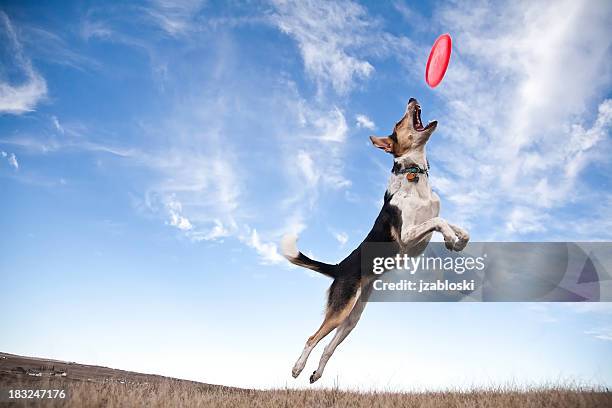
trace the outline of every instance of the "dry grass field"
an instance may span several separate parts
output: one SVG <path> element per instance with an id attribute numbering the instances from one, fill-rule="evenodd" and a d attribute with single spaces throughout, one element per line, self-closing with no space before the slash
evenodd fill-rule
<path id="1" fill-rule="evenodd" d="M 65 389 L 66 399 L 23 400 L 9 404 L 13 406 L 86 407 L 272 407 L 476 407 L 482 408 L 495 407 L 557 407 L 612 407 L 612 393 L 606 390 L 572 387 L 549 387 L 541 389 L 527 389 L 505 388 L 471 391 L 398 393 L 394 392 L 356 392 L 333 389 L 325 390 L 295 390 L 289 389 L 267 390 L 252 390 L 212 385 L 80 364 L 29 358 L 0 353 L 0 378 L 0 388 L 45 389 Z"/>

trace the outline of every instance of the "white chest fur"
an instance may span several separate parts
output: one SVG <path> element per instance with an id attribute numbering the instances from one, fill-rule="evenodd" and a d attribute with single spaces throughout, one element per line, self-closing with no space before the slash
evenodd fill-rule
<path id="1" fill-rule="evenodd" d="M 437 194 L 431 190 L 427 176 L 422 174 L 418 182 L 411 182 L 406 179 L 405 175 L 397 175 L 393 174 L 389 180 L 388 193 L 393 195 L 390 204 L 398 208 L 401 214 L 402 222 L 402 226 L 415 225 L 420 224 L 439 215 L 440 207 L 440 200 Z"/>

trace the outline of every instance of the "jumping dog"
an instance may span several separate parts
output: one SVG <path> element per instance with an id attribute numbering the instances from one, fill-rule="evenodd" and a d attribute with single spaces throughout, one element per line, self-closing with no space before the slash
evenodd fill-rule
<path id="1" fill-rule="evenodd" d="M 467 244 L 469 237 L 467 232 L 439 217 L 440 200 L 437 194 L 432 191 L 429 180 L 429 167 L 425 149 L 425 145 L 437 127 L 437 120 L 423 126 L 421 119 L 421 107 L 416 99 L 410 98 L 403 116 L 395 125 L 392 134 L 386 137 L 370 137 L 373 145 L 394 156 L 392 172 L 384 198 L 384 204 L 371 230 L 361 244 L 337 265 L 323 263 L 309 258 L 297 249 L 297 237 L 293 235 L 284 236 L 281 245 L 284 256 L 292 263 L 321 273 L 333 279 L 328 292 L 328 299 L 324 321 L 316 332 L 309 337 L 301 354 L 291 372 L 295 379 L 302 371 L 311 352 L 321 339 L 336 329 L 334 337 L 324 350 L 317 368 L 310 377 L 310 383 L 314 383 L 322 376 L 324 368 L 338 345 L 343 341 L 356 325 L 364 309 L 372 289 L 370 282 L 364 282 L 361 267 L 361 252 L 363 245 L 372 242 L 388 242 L 396 245 L 398 251 L 412 257 L 423 253 L 434 231 L 443 234 L 446 248 L 460 252 Z"/>

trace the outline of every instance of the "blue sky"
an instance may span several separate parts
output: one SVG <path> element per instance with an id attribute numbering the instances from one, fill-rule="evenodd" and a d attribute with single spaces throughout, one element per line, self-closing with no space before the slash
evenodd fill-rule
<path id="1" fill-rule="evenodd" d="M 441 123 L 427 146 L 434 188 L 442 197 L 442 216 L 470 231 L 473 241 L 606 240 L 612 239 L 610 36 L 612 6 L 607 2 L 427 2 L 210 2 L 193 0 L 175 3 L 156 1 L 131 4 L 4 2 L 0 12 L 0 189 L 2 193 L 0 264 L 1 351 L 91 363 L 230 385 L 261 387 L 306 386 L 307 378 L 292 379 L 289 372 L 304 343 L 320 323 L 328 279 L 288 266 L 278 253 L 277 243 L 284 232 L 300 232 L 300 247 L 322 261 L 338 261 L 363 240 L 380 208 L 392 160 L 370 145 L 369 134 L 388 134 L 412 95 L 421 101 L 424 119 Z M 612 307 L 608 304 L 392 304 L 369 304 L 358 327 L 334 355 L 317 386 L 406 389 L 573 380 L 612 385 Z M 425 85 L 423 72 L 431 43 L 445 31 L 454 37 L 453 57 L 445 80 L 433 91 Z M 316 365 L 322 343 L 312 356 L 306 372 Z"/>

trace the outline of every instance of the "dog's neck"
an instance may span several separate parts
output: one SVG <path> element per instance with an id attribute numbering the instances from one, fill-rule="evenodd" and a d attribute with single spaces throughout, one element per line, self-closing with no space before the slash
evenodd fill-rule
<path id="1" fill-rule="evenodd" d="M 400 191 L 403 191 L 407 193 L 421 195 L 423 196 L 431 193 L 431 187 L 429 181 L 429 176 L 424 174 L 419 174 L 419 178 L 417 182 L 412 182 L 407 179 L 405 174 L 394 174 L 390 177 L 387 191 L 391 194 L 394 194 Z M 424 146 L 423 148 L 410 151 L 399 157 L 394 158 L 394 168 L 407 168 L 413 166 L 417 166 L 422 169 L 428 169 L 428 164 Z"/>

